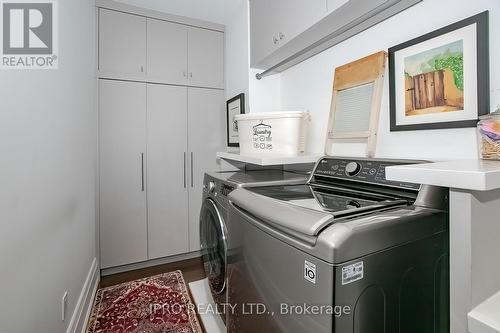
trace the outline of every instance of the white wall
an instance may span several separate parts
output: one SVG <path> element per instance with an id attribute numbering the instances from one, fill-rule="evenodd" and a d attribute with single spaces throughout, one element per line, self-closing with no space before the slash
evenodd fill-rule
<path id="1" fill-rule="evenodd" d="M 95 257 L 95 200 L 96 128 L 97 114 L 95 106 L 94 51 L 94 7 L 92 1 L 84 0 L 59 1 L 59 70 L 0 70 L 0 191 L 0 333 L 58 333 L 66 330 L 88 272 Z M 61 322 L 61 297 L 66 289 L 69 293 L 66 322 Z"/>
<path id="2" fill-rule="evenodd" d="M 272 112 L 281 110 L 281 74 L 272 75 L 258 81 L 255 76 L 257 73 L 262 72 L 262 70 L 250 69 L 249 82 L 249 86 L 250 102 L 249 100 L 250 112 L 254 113 L 259 112 Z"/>
<path id="3" fill-rule="evenodd" d="M 500 103 L 500 63 L 497 58 L 500 53 L 500 2 L 496 0 L 457 1 L 453 0 L 424 0 L 423 2 L 403 12 L 320 54 L 281 73 L 279 77 L 280 84 L 275 85 L 274 91 L 269 90 L 269 80 L 276 80 L 271 76 L 256 83 L 257 88 L 251 90 L 251 106 L 254 100 L 265 100 L 272 96 L 279 96 L 281 110 L 305 109 L 312 113 L 312 124 L 308 148 L 309 152 L 323 152 L 326 133 L 326 128 L 331 99 L 331 91 L 334 68 L 380 50 L 386 50 L 390 47 L 488 9 L 490 10 L 491 88 L 495 90 L 492 96 L 492 107 Z M 404 132 L 389 132 L 389 92 L 387 75 L 381 111 L 377 152 L 378 157 L 413 158 L 439 160 L 477 157 L 476 135 L 474 129 L 460 129 Z M 342 143 L 334 145 L 334 154 L 341 156 L 363 155 L 365 144 Z M 260 95 L 258 86 L 263 87 L 260 91 L 265 91 L 264 98 Z M 257 108 L 251 108 L 251 112 L 255 112 Z"/>
<path id="4" fill-rule="evenodd" d="M 225 41 L 226 45 L 225 52 L 226 96 L 227 100 L 241 93 L 245 93 L 246 101 L 246 109 L 248 109 L 249 103 L 248 94 L 249 96 L 249 73 L 248 69 L 249 65 L 249 49 L 247 29 L 248 25 L 248 17 L 247 13 L 248 2 L 245 0 L 231 0 L 238 5 L 238 10 L 227 20 L 226 24 Z"/>

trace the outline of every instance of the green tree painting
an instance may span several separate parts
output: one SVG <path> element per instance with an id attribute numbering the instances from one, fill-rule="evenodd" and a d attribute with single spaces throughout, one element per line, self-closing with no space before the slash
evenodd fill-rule
<path id="1" fill-rule="evenodd" d="M 457 88 L 463 91 L 464 90 L 463 79 L 463 55 L 461 52 L 460 54 L 448 55 L 434 60 L 434 69 L 436 70 L 451 69 L 454 74 L 454 81 Z"/>

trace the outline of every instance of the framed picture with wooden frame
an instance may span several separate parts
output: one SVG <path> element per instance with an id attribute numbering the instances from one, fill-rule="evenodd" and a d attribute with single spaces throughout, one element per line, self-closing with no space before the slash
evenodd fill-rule
<path id="1" fill-rule="evenodd" d="M 488 12 L 486 11 L 398 45 L 389 48 L 390 102 L 390 131 L 399 131 L 475 127 L 478 121 L 479 116 L 489 113 L 490 92 L 489 83 L 489 36 Z"/>
<path id="2" fill-rule="evenodd" d="M 332 98 L 325 149 L 326 155 L 333 155 L 333 142 L 366 139 L 367 144 L 366 157 L 374 157 L 375 153 L 381 101 L 383 89 L 383 80 L 386 64 L 387 52 L 381 51 L 335 69 Z"/>

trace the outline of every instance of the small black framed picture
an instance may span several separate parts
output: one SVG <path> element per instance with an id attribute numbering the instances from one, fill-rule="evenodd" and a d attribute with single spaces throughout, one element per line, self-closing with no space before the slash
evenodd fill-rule
<path id="1" fill-rule="evenodd" d="M 488 10 L 481 13 L 396 46 L 389 48 L 390 109 L 390 131 L 397 131 L 473 127 L 476 126 L 479 116 L 489 113 L 490 92 L 489 85 L 489 35 Z"/>
<path id="2" fill-rule="evenodd" d="M 245 114 L 245 96 L 243 92 L 227 101 L 226 105 L 227 111 L 227 147 L 239 147 L 238 125 L 235 120 L 235 116 L 239 114 Z"/>

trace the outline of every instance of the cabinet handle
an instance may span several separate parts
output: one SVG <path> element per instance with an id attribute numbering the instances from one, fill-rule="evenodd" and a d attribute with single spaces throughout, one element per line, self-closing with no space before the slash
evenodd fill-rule
<path id="1" fill-rule="evenodd" d="M 187 172 L 187 159 L 186 161 L 187 155 L 186 157 L 187 153 L 185 151 L 184 153 L 184 170 L 183 168 L 184 172 L 184 188 L 188 187 L 187 186 L 187 178 L 186 180 Z"/>
<path id="2" fill-rule="evenodd" d="M 144 153 L 141 153 L 141 191 L 144 192 L 145 188 L 144 170 Z"/>
<path id="3" fill-rule="evenodd" d="M 187 77 L 187 74 L 184 70 L 182 73 L 183 77 Z"/>
<path id="4" fill-rule="evenodd" d="M 285 35 L 281 32 L 279 34 L 279 38 L 280 40 L 284 39 Z"/>
<path id="5" fill-rule="evenodd" d="M 194 185 L 194 155 L 192 151 L 191 153 L 191 186 L 193 189 Z"/>
<path id="6" fill-rule="evenodd" d="M 144 71 L 144 66 L 141 66 L 140 69 L 141 73 L 145 72 Z"/>
<path id="7" fill-rule="evenodd" d="M 193 76 L 193 73 L 191 71 L 189 74 L 190 78 L 194 77 Z"/>

